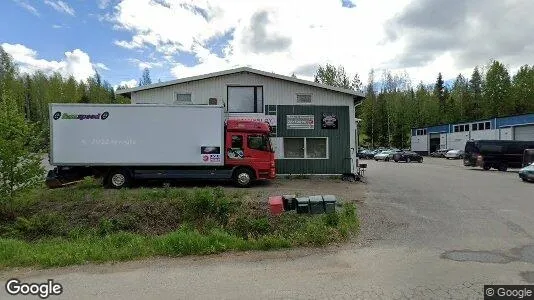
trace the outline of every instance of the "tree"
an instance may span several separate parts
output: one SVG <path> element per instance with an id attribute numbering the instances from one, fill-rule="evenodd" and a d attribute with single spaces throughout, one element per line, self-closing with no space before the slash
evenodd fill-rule
<path id="1" fill-rule="evenodd" d="M 502 116 L 508 115 L 514 112 L 514 106 L 512 98 L 510 95 L 511 83 L 509 74 L 505 66 L 501 63 L 497 61 L 493 61 L 488 70 L 483 88 L 484 101 L 483 104 L 483 116 L 486 118 Z"/>
<path id="2" fill-rule="evenodd" d="M 327 63 L 325 67 L 321 66 L 320 65 L 314 77 L 315 82 L 336 87 L 346 88 L 347 89 L 351 88 L 351 82 L 344 68 L 345 67 L 340 66 L 336 67 Z"/>
<path id="3" fill-rule="evenodd" d="M 512 81 L 511 94 L 513 100 L 514 106 L 514 113 L 519 114 L 525 113 L 530 111 L 534 111 L 534 67 L 530 67 L 527 65 L 523 65 L 514 76 Z"/>
<path id="4" fill-rule="evenodd" d="M 434 86 L 434 96 L 438 99 L 440 112 L 445 113 L 446 95 L 446 87 L 445 87 L 443 78 L 441 72 L 438 75 L 436 82 Z"/>
<path id="5" fill-rule="evenodd" d="M 469 99 L 467 107 L 468 114 L 467 115 L 467 119 L 476 120 L 482 118 L 482 87 L 483 83 L 482 76 L 477 66 L 476 65 L 470 79 L 468 88 L 469 92 Z"/>
<path id="6" fill-rule="evenodd" d="M 294 74 L 296 73 L 292 73 L 291 77 L 293 78 L 297 78 L 298 77 Z"/>
<path id="7" fill-rule="evenodd" d="M 0 209 L 12 217 L 13 209 L 13 202 L 16 195 L 26 189 L 33 187 L 42 179 L 44 170 L 41 165 L 41 157 L 36 153 L 32 153 L 31 151 L 36 142 L 35 137 L 35 128 L 25 120 L 24 115 L 18 108 L 9 91 L 3 90 L 0 105 Z"/>
<path id="8" fill-rule="evenodd" d="M 355 73 L 355 74 L 352 80 L 351 85 L 351 89 L 355 90 L 356 91 L 360 91 L 360 93 L 363 89 L 363 84 L 360 79 L 358 73 Z"/>
<path id="9" fill-rule="evenodd" d="M 153 83 L 152 82 L 150 76 L 150 72 L 148 68 L 145 68 L 143 71 L 141 79 L 139 81 L 139 86 L 149 85 Z"/>

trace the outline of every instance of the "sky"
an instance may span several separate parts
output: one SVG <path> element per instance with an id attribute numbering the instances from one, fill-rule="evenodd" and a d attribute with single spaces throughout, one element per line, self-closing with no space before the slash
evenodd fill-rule
<path id="1" fill-rule="evenodd" d="M 501 61 L 513 71 L 523 64 L 534 64 L 534 19 L 530 15 L 534 10 L 534 0 L 274 0 L 3 0 L 0 12 L 0 44 L 14 59 L 22 73 L 32 73 L 38 70 L 48 73 L 56 72 L 82 80 L 97 73 L 113 85 L 135 86 L 144 68 L 149 68 L 153 82 L 164 81 L 244 66 L 285 75 L 295 74 L 299 78 L 312 80 L 318 66 L 327 64 L 342 65 L 349 74 L 357 73 L 365 83 L 372 68 L 379 77 L 386 69 L 398 73 L 407 73 L 413 82 L 433 83 L 439 71 L 445 79 L 453 79 L 460 73 L 468 77 L 476 65 L 487 65 L 493 58 Z"/>

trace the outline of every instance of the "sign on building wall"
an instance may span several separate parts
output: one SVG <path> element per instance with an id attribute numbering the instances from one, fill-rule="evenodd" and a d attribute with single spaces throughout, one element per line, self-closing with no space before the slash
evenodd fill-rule
<path id="1" fill-rule="evenodd" d="M 338 127 L 338 119 L 336 115 L 334 114 L 324 113 L 322 116 L 322 120 L 321 124 L 323 129 L 337 129 Z"/>
<path id="2" fill-rule="evenodd" d="M 275 115 L 269 115 L 257 114 L 251 113 L 253 114 L 241 113 L 232 113 L 228 118 L 232 120 L 256 121 L 269 123 L 270 126 L 276 126 L 277 124 L 277 116 Z"/>
<path id="3" fill-rule="evenodd" d="M 314 115 L 286 115 L 287 121 L 286 125 L 287 129 L 309 129 L 313 130 L 314 128 Z"/>

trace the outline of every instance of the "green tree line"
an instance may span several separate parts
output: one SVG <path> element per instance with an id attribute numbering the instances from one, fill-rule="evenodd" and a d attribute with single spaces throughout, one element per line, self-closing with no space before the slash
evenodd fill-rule
<path id="1" fill-rule="evenodd" d="M 357 116 L 362 119 L 360 126 L 362 144 L 370 147 L 389 146 L 409 148 L 411 128 L 430 126 L 438 124 L 464 122 L 527 113 L 534 113 L 534 66 L 524 65 L 512 76 L 506 66 L 498 61 L 492 61 L 489 65 L 481 67 L 475 66 L 469 78 L 459 74 L 451 84 L 446 84 L 441 73 L 438 74 L 434 84 L 425 84 L 421 81 L 414 86 L 406 73 L 396 74 L 385 70 L 378 79 L 373 69 L 369 74 L 367 85 L 362 88 L 360 84 L 352 84 L 343 67 L 328 65 L 319 68 L 315 77 L 316 82 L 357 90 L 363 90 L 366 98 L 357 109 Z M 359 78 L 357 74 L 352 78 Z"/>
<path id="2" fill-rule="evenodd" d="M 97 73 L 92 77 L 84 81 L 78 81 L 72 76 L 65 78 L 60 73 L 55 73 L 48 75 L 42 72 L 38 71 L 31 75 L 20 73 L 17 66 L 9 55 L 0 46 L 0 101 L 7 101 L 7 95 L 14 104 L 9 106 L 10 109 L 15 109 L 24 116 L 24 120 L 36 128 L 35 133 L 39 139 L 38 148 L 34 151 L 46 151 L 48 143 L 48 121 L 49 117 L 48 104 L 51 103 L 129 103 L 129 99 L 116 95 L 112 86 Z M 3 108 L 7 109 L 8 105 Z"/>

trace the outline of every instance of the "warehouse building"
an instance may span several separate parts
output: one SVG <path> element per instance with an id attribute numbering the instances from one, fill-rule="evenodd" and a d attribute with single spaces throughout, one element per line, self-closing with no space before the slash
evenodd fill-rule
<path id="1" fill-rule="evenodd" d="M 412 150 L 422 154 L 428 154 L 439 149 L 464 149 L 465 145 L 468 140 L 511 140 L 534 141 L 534 114 L 525 114 L 523 115 L 509 116 L 476 121 L 453 124 L 446 124 L 412 129 L 411 146 Z"/>
<path id="2" fill-rule="evenodd" d="M 223 105 L 227 113 L 227 118 L 268 121 L 272 127 L 271 140 L 276 152 L 277 174 L 336 174 L 355 173 L 357 164 L 356 152 L 357 146 L 357 123 L 355 117 L 355 107 L 363 98 L 363 93 L 258 70 L 246 67 L 234 69 L 117 91 L 117 93 L 129 97 L 132 103 L 141 104 L 149 103 Z M 176 130 L 188 130 L 185 128 Z"/>

